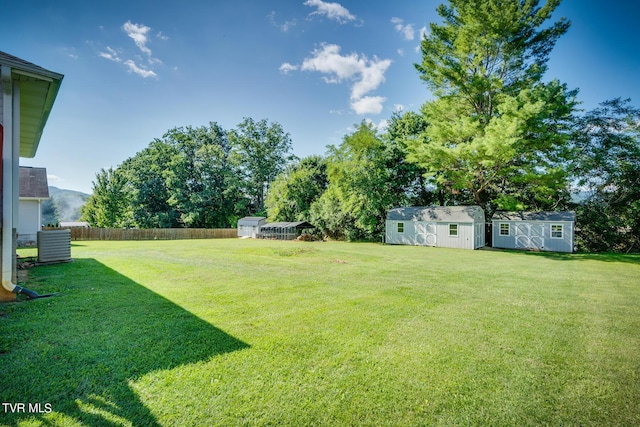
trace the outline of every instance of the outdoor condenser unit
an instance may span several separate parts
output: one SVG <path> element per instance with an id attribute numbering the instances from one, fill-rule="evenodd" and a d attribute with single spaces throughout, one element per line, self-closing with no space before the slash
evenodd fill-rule
<path id="1" fill-rule="evenodd" d="M 66 262 L 71 261 L 71 234 L 69 229 L 63 230 L 53 230 L 39 231 L 37 234 L 38 263 L 45 263 Z"/>

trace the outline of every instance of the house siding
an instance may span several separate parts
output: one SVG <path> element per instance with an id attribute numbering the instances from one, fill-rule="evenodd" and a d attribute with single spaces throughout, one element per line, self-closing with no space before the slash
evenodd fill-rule
<path id="1" fill-rule="evenodd" d="M 37 232 L 41 230 L 41 217 L 40 200 L 19 200 L 19 222 L 17 225 L 17 230 L 18 236 L 17 240 L 19 245 L 35 244 L 37 237 Z"/>

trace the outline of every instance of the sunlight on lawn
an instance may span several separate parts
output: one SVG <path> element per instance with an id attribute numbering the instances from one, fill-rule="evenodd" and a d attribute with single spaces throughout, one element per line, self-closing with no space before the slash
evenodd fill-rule
<path id="1" fill-rule="evenodd" d="M 74 263 L 42 267 L 30 271 L 30 285 L 39 290 L 62 292 L 61 298 L 11 305 L 0 321 L 22 334 L 12 334 L 7 346 L 13 359 L 24 362 L 11 366 L 0 382 L 2 400 L 52 401 L 54 412 L 40 417 L 64 425 L 205 425 L 270 424 L 292 425 L 537 424 L 630 425 L 640 421 L 630 402 L 637 402 L 639 365 L 640 293 L 636 279 L 640 271 L 640 257 L 590 256 L 454 250 L 369 244 L 274 242 L 246 240 L 203 241 L 85 242 L 73 250 Z M 11 416 L 15 422 L 35 421 L 38 417 Z"/>

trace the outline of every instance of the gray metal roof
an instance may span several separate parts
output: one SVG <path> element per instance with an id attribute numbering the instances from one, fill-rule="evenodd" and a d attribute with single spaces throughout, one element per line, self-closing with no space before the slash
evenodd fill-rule
<path id="1" fill-rule="evenodd" d="M 571 211 L 534 212 L 518 212 L 496 211 L 492 217 L 492 221 L 501 221 L 499 220 L 508 221 L 558 221 L 575 222 L 576 216 L 575 212 Z"/>
<path id="2" fill-rule="evenodd" d="M 45 168 L 27 167 L 20 166 L 19 171 L 19 198 L 28 198 L 45 199 L 49 198 L 48 184 L 47 177 L 47 173 Z"/>
<path id="3" fill-rule="evenodd" d="M 432 222 L 473 222 L 475 215 L 479 212 L 484 215 L 482 208 L 478 206 L 425 206 L 421 207 L 410 207 L 396 208 L 392 209 L 387 212 L 387 220 L 406 220 Z"/>
<path id="4" fill-rule="evenodd" d="M 255 226 L 259 225 L 261 221 L 265 221 L 267 219 L 264 217 L 245 217 L 238 220 L 238 225 Z"/>
<path id="5" fill-rule="evenodd" d="M 31 158 L 35 156 L 42 134 L 61 84 L 63 78 L 62 74 L 56 73 L 4 52 L 0 51 L 0 70 L 4 68 L 11 69 L 11 74 L 2 72 L 2 80 L 20 81 L 20 157 Z"/>

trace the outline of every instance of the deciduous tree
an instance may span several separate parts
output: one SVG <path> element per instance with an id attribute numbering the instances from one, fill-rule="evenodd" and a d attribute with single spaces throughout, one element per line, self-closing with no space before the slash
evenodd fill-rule
<path id="1" fill-rule="evenodd" d="M 578 207 L 578 220 L 580 224 L 579 242 L 583 250 L 600 251 L 640 251 L 640 110 L 630 105 L 630 100 L 613 99 L 602 103 L 598 108 L 588 112 L 577 120 L 575 139 L 575 158 L 572 165 L 579 188 L 588 193 L 589 197 L 586 202 Z"/>
<path id="2" fill-rule="evenodd" d="M 309 156 L 291 165 L 275 179 L 268 191 L 265 203 L 269 219 L 273 221 L 308 221 L 310 208 L 313 202 L 317 200 L 327 188 L 328 183 L 326 161 L 321 156 Z"/>
<path id="3" fill-rule="evenodd" d="M 244 193 L 248 199 L 248 208 L 253 214 L 263 213 L 265 196 L 271 183 L 295 157 L 291 153 L 291 141 L 290 136 L 278 122 L 269 123 L 265 118 L 257 122 L 250 118 L 245 118 L 235 129 L 229 132 L 229 139 L 231 146 L 233 160 L 240 171 L 244 187 Z"/>
<path id="4" fill-rule="evenodd" d="M 319 227 L 327 234 L 333 237 L 343 237 L 350 240 L 366 239 L 375 241 L 383 234 L 387 209 L 407 202 L 406 182 L 398 177 L 399 163 L 404 156 L 389 138 L 379 135 L 373 125 L 363 120 L 354 133 L 346 135 L 341 145 L 337 147 L 330 146 L 327 158 L 327 169 L 329 184 L 327 191 L 312 205 L 311 212 L 314 224 Z"/>
<path id="5" fill-rule="evenodd" d="M 96 175 L 96 179 L 93 183 L 93 191 L 86 203 L 81 209 L 81 220 L 89 222 L 92 226 L 110 228 L 129 227 L 132 223 L 132 214 L 130 208 L 130 194 L 127 185 L 127 180 L 125 176 L 119 169 L 110 168 L 108 169 L 102 169 Z"/>

